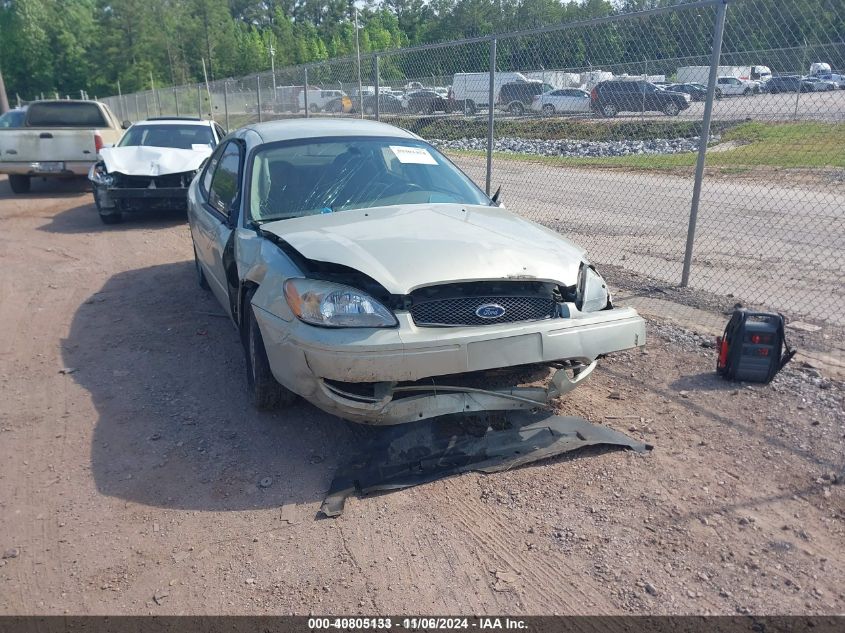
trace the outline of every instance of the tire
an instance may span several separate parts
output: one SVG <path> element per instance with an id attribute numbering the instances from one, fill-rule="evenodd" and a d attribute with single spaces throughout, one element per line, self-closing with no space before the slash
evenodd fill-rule
<path id="1" fill-rule="evenodd" d="M 31 180 L 29 176 L 19 175 L 9 175 L 9 182 L 12 192 L 16 194 L 25 194 L 30 192 L 31 186 Z"/>
<path id="2" fill-rule="evenodd" d="M 605 117 L 610 118 L 615 117 L 618 113 L 617 107 L 612 104 L 607 104 L 600 107 L 601 114 Z"/>
<path id="3" fill-rule="evenodd" d="M 673 102 L 669 102 L 664 106 L 663 111 L 667 116 L 676 116 L 680 113 L 680 108 L 677 103 Z"/>
<path id="4" fill-rule="evenodd" d="M 555 108 L 553 104 L 544 104 L 542 107 L 542 111 L 544 115 L 550 116 L 554 115 L 556 112 Z"/>
<path id="5" fill-rule="evenodd" d="M 751 88 L 746 87 L 742 94 L 745 96 L 750 96 L 752 92 Z"/>
<path id="6" fill-rule="evenodd" d="M 315 104 L 310 104 L 309 107 L 309 109 L 311 113 L 315 113 L 319 112 L 320 108 Z"/>
<path id="7" fill-rule="evenodd" d="M 100 201 L 96 187 L 94 187 L 93 194 L 95 205 L 99 216 L 102 223 L 109 225 L 121 223 L 124 219 L 122 213 L 119 209 L 107 210 L 102 207 Z"/>
<path id="8" fill-rule="evenodd" d="M 469 115 L 474 115 L 477 111 L 475 102 L 471 100 L 466 100 L 464 107 L 464 111 Z"/>
<path id="9" fill-rule="evenodd" d="M 513 115 L 518 116 L 523 116 L 525 109 L 521 102 L 516 102 L 508 105 L 508 112 Z"/>
<path id="10" fill-rule="evenodd" d="M 364 113 L 367 115 L 373 115 L 374 113 L 374 109 L 370 106 L 366 106 L 364 109 Z"/>
<path id="11" fill-rule="evenodd" d="M 296 395 L 278 383 L 272 374 L 261 334 L 250 302 L 255 291 L 251 291 L 246 297 L 244 306 L 246 318 L 244 322 L 244 340 L 247 380 L 250 397 L 255 407 L 260 410 L 269 410 L 282 406 L 288 406 L 295 401 Z"/>
<path id="12" fill-rule="evenodd" d="M 195 246 L 193 250 L 194 254 L 195 269 L 197 280 L 198 286 L 205 291 L 209 291 L 210 287 L 204 272 L 198 259 Z"/>
<path id="13" fill-rule="evenodd" d="M 721 99 L 723 97 L 723 93 L 722 90 L 717 88 L 715 91 L 715 95 L 717 99 Z"/>

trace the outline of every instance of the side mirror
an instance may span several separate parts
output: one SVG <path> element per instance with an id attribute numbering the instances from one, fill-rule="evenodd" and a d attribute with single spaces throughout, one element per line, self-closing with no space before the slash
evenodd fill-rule
<path id="1" fill-rule="evenodd" d="M 499 186 L 494 194 L 491 199 L 497 206 L 502 206 L 500 200 L 500 196 L 502 188 L 503 187 Z"/>
<path id="2" fill-rule="evenodd" d="M 121 128 L 125 130 L 129 128 L 132 125 L 130 121 L 126 120 L 124 120 L 121 125 Z"/>

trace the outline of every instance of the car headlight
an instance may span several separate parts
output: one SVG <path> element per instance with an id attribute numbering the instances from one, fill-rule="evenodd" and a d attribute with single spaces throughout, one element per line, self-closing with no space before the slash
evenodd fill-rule
<path id="1" fill-rule="evenodd" d="M 106 186 L 112 186 L 114 183 L 114 177 L 107 173 L 104 165 L 100 163 L 96 163 L 91 169 L 89 173 L 89 179 L 96 184 Z"/>
<path id="2" fill-rule="evenodd" d="M 579 310 L 583 312 L 591 312 L 603 310 L 610 304 L 610 295 L 606 284 L 602 277 L 598 274 L 592 266 L 585 263 L 581 265 L 577 289 L 576 304 Z"/>
<path id="3" fill-rule="evenodd" d="M 396 317 L 383 305 L 365 293 L 352 287 L 318 280 L 296 278 L 287 280 L 284 285 L 284 293 L 288 304 L 293 312 L 301 321 L 314 325 L 329 327 L 361 327 L 376 328 L 395 327 L 398 323 Z"/>

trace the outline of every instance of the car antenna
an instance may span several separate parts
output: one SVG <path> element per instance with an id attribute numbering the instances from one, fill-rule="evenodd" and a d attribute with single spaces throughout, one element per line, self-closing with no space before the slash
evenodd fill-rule
<path id="1" fill-rule="evenodd" d="M 492 197 L 491 200 L 496 203 L 498 202 L 502 187 L 500 185 Z"/>

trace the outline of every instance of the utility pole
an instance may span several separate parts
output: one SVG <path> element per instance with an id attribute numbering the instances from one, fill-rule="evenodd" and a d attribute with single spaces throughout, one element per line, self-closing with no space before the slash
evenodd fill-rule
<path id="1" fill-rule="evenodd" d="M 0 115 L 6 112 L 10 109 L 9 102 L 7 96 L 4 82 L 2 74 L 2 69 L 0 69 Z"/>
<path id="2" fill-rule="evenodd" d="M 356 41 L 357 63 L 358 86 L 359 90 L 358 94 L 359 106 L 358 106 L 360 118 L 364 119 L 364 114 L 362 86 L 361 73 L 361 60 L 359 38 L 358 8 L 356 6 L 355 11 L 355 37 Z"/>
<path id="3" fill-rule="evenodd" d="M 274 60 L 276 51 L 272 43 L 269 46 L 269 52 L 271 59 L 272 86 L 273 88 L 273 103 L 275 104 L 277 101 L 277 91 Z M 307 85 L 306 88 L 307 91 Z"/>

